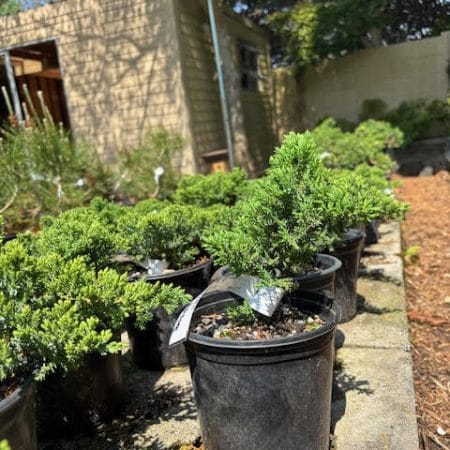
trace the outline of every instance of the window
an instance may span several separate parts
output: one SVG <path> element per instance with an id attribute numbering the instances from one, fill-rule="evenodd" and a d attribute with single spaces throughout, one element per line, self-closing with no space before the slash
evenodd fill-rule
<path id="1" fill-rule="evenodd" d="M 239 43 L 238 47 L 241 75 L 241 88 L 253 91 L 258 91 L 258 54 L 256 49 L 247 44 L 243 43 Z"/>

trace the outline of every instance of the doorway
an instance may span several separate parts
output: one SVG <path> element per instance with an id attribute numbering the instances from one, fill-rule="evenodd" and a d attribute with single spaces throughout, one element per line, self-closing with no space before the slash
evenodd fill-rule
<path id="1" fill-rule="evenodd" d="M 0 86 L 2 90 L 0 105 L 0 121 L 4 122 L 10 117 L 12 108 L 16 117 L 20 122 L 29 115 L 35 115 L 41 119 L 45 117 L 44 108 L 48 110 L 55 123 L 62 123 L 66 129 L 70 129 L 70 122 L 57 48 L 55 40 L 50 40 L 0 51 Z"/>

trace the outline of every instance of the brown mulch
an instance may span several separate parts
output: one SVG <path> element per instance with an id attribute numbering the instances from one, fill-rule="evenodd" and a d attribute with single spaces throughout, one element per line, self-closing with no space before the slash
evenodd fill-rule
<path id="1" fill-rule="evenodd" d="M 402 226 L 402 241 L 405 264 L 405 276 L 410 338 L 413 348 L 414 381 L 416 394 L 416 408 L 419 431 L 420 448 L 424 450 L 450 449 L 450 285 L 450 173 L 442 171 L 433 176 L 427 177 L 396 177 L 402 184 L 397 190 L 398 197 L 410 203 L 411 208 L 406 221 Z M 420 247 L 411 252 L 413 246 Z"/>

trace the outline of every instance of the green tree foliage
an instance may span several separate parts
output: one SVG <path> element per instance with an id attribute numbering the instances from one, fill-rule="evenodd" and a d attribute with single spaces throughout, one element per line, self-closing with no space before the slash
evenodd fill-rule
<path id="1" fill-rule="evenodd" d="M 331 56 L 336 57 L 369 46 L 377 46 L 384 42 L 389 44 L 436 35 L 442 31 L 450 29 L 450 10 L 448 0 L 431 0 L 424 2 L 418 2 L 414 0 L 376 0 L 372 1 L 356 0 L 279 0 L 224 0 L 237 11 L 249 17 L 260 25 L 269 27 L 272 32 L 273 58 L 277 62 L 284 57 L 301 69 Z"/>
<path id="2" fill-rule="evenodd" d="M 243 169 L 236 168 L 229 172 L 222 173 L 220 172 L 208 175 L 188 175 L 183 177 L 180 181 L 173 197 L 175 203 L 195 205 L 201 207 L 207 207 L 216 204 L 221 204 L 230 206 L 235 204 L 242 195 L 245 190 L 247 182 L 247 175 Z"/>
<path id="3" fill-rule="evenodd" d="M 3 16 L 17 13 L 17 12 L 21 11 L 22 7 L 21 1 L 17 0 L 0 0 L 0 16 Z"/>
<path id="4" fill-rule="evenodd" d="M 319 62 L 324 59 L 331 56 L 340 56 L 364 47 L 364 41 L 371 30 L 381 27 L 385 22 L 381 6 L 383 2 L 379 0 L 368 2 L 349 0 L 336 0 L 318 3 L 310 2 L 302 2 L 289 11 L 275 13 L 270 18 L 270 22 L 276 32 L 280 36 L 283 43 L 288 61 L 294 64 L 300 69 Z"/>

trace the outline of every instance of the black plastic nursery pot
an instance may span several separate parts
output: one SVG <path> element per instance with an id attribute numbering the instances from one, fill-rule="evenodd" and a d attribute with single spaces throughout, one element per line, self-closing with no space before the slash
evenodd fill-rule
<path id="1" fill-rule="evenodd" d="M 33 450 L 37 449 L 35 410 L 35 396 L 36 386 L 31 376 L 26 381 L 7 397 L 0 401 L 0 441 L 6 438 L 12 450 Z"/>
<path id="2" fill-rule="evenodd" d="M 378 220 L 372 220 L 372 221 L 366 224 L 365 227 L 365 239 L 364 243 L 365 245 L 369 245 L 376 244 L 378 241 L 380 236 L 379 231 L 379 227 L 380 221 Z"/>
<path id="3" fill-rule="evenodd" d="M 163 307 L 157 307 L 153 312 L 153 318 L 146 326 L 144 330 L 139 329 L 136 327 L 134 318 L 128 318 L 125 322 L 126 330 L 129 337 L 129 342 L 132 353 L 134 363 L 139 367 L 143 369 L 160 371 L 169 368 L 188 364 L 186 352 L 183 345 L 178 345 L 168 349 L 168 343 L 177 317 L 182 308 L 178 310 L 170 316 Z"/>
<path id="4" fill-rule="evenodd" d="M 282 449 L 287 450 L 325 450 L 329 447 L 332 381 L 334 354 L 334 337 L 338 314 L 330 298 L 322 294 L 300 291 L 286 296 L 283 300 L 299 307 L 305 312 L 319 315 L 326 322 L 319 329 L 305 334 L 268 340 L 246 341 L 213 338 L 190 332 L 187 344 L 194 392 L 197 405 L 203 441 L 208 450 Z M 193 327 L 203 314 L 220 313 L 236 299 L 229 295 L 209 297 L 196 311 L 193 320 Z"/>
<path id="5" fill-rule="evenodd" d="M 198 295 L 201 291 L 207 287 L 211 276 L 212 266 L 212 261 L 209 257 L 207 260 L 191 267 L 181 269 L 159 275 L 148 275 L 145 277 L 148 282 L 158 282 L 169 284 L 171 283 L 176 286 L 182 287 L 189 293 L 194 296 Z"/>
<path id="6" fill-rule="evenodd" d="M 356 314 L 357 308 L 357 279 L 360 259 L 365 237 L 365 233 L 357 229 L 352 229 L 343 235 L 343 242 L 341 246 L 334 250 L 333 255 L 337 257 L 342 263 L 341 268 L 337 270 L 335 280 L 335 301 L 340 310 L 340 322 L 346 322 L 353 318 Z"/>
<path id="7" fill-rule="evenodd" d="M 317 292 L 321 292 L 329 296 L 334 296 L 335 290 L 335 279 L 336 273 L 341 267 L 341 262 L 335 256 L 324 254 L 317 254 L 315 264 L 317 271 L 296 276 L 293 278 L 299 285 L 299 289 Z"/>
<path id="8" fill-rule="evenodd" d="M 147 325 L 145 329 L 141 330 L 136 327 L 134 318 L 127 319 L 125 324 L 128 335 L 134 363 L 141 368 L 151 370 L 162 370 L 188 364 L 187 355 L 183 345 L 176 346 L 169 349 L 168 344 L 175 321 L 182 308 L 170 315 L 160 306 L 154 310 L 154 317 Z M 183 288 L 194 297 L 207 287 L 211 276 L 212 262 L 209 260 L 191 267 L 156 276 L 147 276 L 146 280 L 151 283 L 158 282 L 175 285 Z"/>
<path id="9" fill-rule="evenodd" d="M 5 244 L 10 241 L 16 239 L 17 235 L 17 233 L 7 233 L 9 234 L 5 234 L 2 239 L 2 244 Z"/>
<path id="10" fill-rule="evenodd" d="M 51 374 L 42 382 L 38 383 L 37 396 L 37 429 L 39 438 L 51 438 L 68 436 L 80 433 L 87 434 L 95 434 L 96 426 L 100 423 L 110 421 L 122 411 L 125 398 L 121 354 L 113 354 L 103 355 L 96 354 L 87 356 L 84 365 L 74 372 L 64 376 L 59 373 Z"/>

